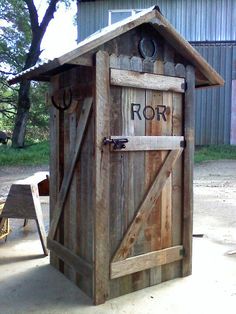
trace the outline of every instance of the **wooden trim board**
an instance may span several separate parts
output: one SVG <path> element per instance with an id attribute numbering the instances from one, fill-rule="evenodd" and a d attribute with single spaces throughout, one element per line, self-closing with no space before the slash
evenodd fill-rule
<path id="1" fill-rule="evenodd" d="M 185 121 L 184 130 L 184 134 L 186 141 L 186 147 L 184 151 L 184 156 L 183 183 L 184 192 L 183 199 L 183 223 L 182 228 L 183 236 L 182 234 L 183 243 L 185 250 L 186 254 L 183 261 L 182 276 L 189 276 L 192 272 L 192 240 L 193 218 L 193 174 L 194 152 L 194 139 L 195 121 L 194 112 L 195 106 L 194 102 L 195 98 L 195 91 L 194 87 L 195 81 L 195 69 L 191 66 L 186 66 L 186 79 L 188 88 L 185 94 L 185 98 L 184 117 Z"/>
<path id="2" fill-rule="evenodd" d="M 131 87 L 134 88 L 138 88 L 154 90 L 167 91 L 172 91 L 181 93 L 185 93 L 185 79 L 183 78 L 174 77 L 154 74 L 146 73 L 142 73 L 134 71 L 123 70 L 117 69 L 110 69 L 110 81 L 111 85 Z"/>
<path id="3" fill-rule="evenodd" d="M 88 263 L 80 257 L 76 255 L 70 250 L 56 241 L 48 238 L 47 242 L 47 246 L 49 250 L 51 250 L 64 262 L 68 265 L 73 267 L 78 273 L 86 277 L 91 277 L 93 273 L 92 269 L 92 265 Z"/>
<path id="4" fill-rule="evenodd" d="M 183 136 L 111 136 L 110 139 L 116 139 L 123 138 L 128 139 L 128 143 L 125 144 L 126 147 L 121 149 L 113 149 L 113 145 L 111 145 L 111 150 L 115 152 L 126 151 L 145 151 L 166 150 L 175 150 L 180 148 L 181 146 L 181 142 L 185 140 Z"/>
<path id="5" fill-rule="evenodd" d="M 109 294 L 109 212 L 109 155 L 110 157 L 109 147 L 104 147 L 102 139 L 110 133 L 110 108 L 109 99 L 110 95 L 109 72 L 109 55 L 105 52 L 99 51 L 96 55 L 96 90 L 95 113 L 95 194 L 94 233 L 94 302 L 96 304 L 104 303 Z"/>
<path id="6" fill-rule="evenodd" d="M 110 268 L 110 278 L 113 279 L 121 277 L 130 274 L 148 269 L 166 264 L 183 259 L 183 246 L 177 246 L 160 250 L 132 257 L 126 259 L 121 261 L 111 263 Z"/>

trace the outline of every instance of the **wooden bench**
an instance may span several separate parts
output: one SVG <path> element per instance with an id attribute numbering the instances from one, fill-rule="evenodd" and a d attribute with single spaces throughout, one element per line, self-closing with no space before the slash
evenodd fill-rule
<path id="1" fill-rule="evenodd" d="M 46 234 L 44 225 L 43 220 L 42 210 L 39 196 L 44 196 L 49 195 L 49 179 L 48 172 L 38 172 L 33 175 L 25 179 L 16 181 L 11 185 L 10 190 L 5 202 L 0 218 L 13 218 L 24 219 L 25 221 L 24 225 L 26 225 L 26 221 L 29 219 L 35 219 L 38 230 L 43 250 L 45 255 L 48 255 L 48 251 L 46 245 Z"/>

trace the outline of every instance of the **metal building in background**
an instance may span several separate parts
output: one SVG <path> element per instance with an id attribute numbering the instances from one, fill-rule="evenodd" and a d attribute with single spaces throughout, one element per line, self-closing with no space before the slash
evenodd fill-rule
<path id="1" fill-rule="evenodd" d="M 78 42 L 84 39 L 88 36 L 111 23 L 115 22 L 153 5 L 158 5 L 162 13 L 171 23 L 203 56 L 221 75 L 225 81 L 225 86 L 220 88 L 206 89 L 196 91 L 196 145 L 223 144 L 236 144 L 236 0 L 125 0 L 127 1 L 119 0 L 92 0 L 88 1 L 80 0 L 78 3 Z"/>
<path id="2" fill-rule="evenodd" d="M 233 108 L 231 98 L 232 100 L 232 85 L 233 81 L 236 77 L 233 77 L 233 66 L 235 69 L 236 53 L 236 42 L 217 42 L 212 43 L 191 43 L 200 53 L 216 70 L 225 79 L 225 87 L 209 89 L 200 89 L 196 91 L 196 111 L 195 115 L 196 121 L 195 125 L 196 141 L 196 145 L 223 144 L 230 144 L 230 138 L 232 143 L 233 138 L 231 138 L 230 134 L 236 126 L 231 124 L 231 115 Z"/>

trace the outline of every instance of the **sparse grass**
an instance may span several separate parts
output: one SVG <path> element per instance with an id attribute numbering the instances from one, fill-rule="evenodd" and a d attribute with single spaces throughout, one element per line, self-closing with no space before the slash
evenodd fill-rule
<path id="1" fill-rule="evenodd" d="M 49 160 L 49 141 L 42 141 L 44 142 L 27 144 L 24 149 L 15 149 L 4 145 L 0 145 L 0 166 L 8 166 L 35 165 L 39 165 L 48 164 Z M 198 163 L 206 161 L 224 159 L 236 159 L 236 146 L 225 145 L 221 145 L 217 146 L 213 145 L 211 146 L 197 147 L 195 150 L 195 155 L 194 159 L 195 163 Z"/>
<path id="2" fill-rule="evenodd" d="M 0 148 L 0 166 L 11 166 L 36 165 L 34 166 L 39 165 L 48 164 L 49 160 L 49 144 L 48 140 L 43 142 L 37 143 L 26 144 L 25 148 L 21 149 L 16 149 L 9 147 L 11 146 L 1 145 Z"/>
<path id="3" fill-rule="evenodd" d="M 195 159 L 194 157 L 195 163 L 197 163 L 213 160 L 228 159 L 235 159 L 236 161 L 236 146 L 226 145 L 213 145 L 209 146 L 199 147 L 195 149 Z"/>

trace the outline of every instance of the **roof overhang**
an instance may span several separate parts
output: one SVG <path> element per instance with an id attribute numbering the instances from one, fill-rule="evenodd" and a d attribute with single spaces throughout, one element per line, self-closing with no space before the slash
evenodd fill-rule
<path id="1" fill-rule="evenodd" d="M 42 64 L 41 65 L 37 65 L 20 73 L 9 80 L 9 84 L 14 84 L 24 80 L 49 81 L 51 76 L 64 71 L 78 65 L 93 66 L 93 56 L 97 49 L 103 44 L 122 34 L 127 32 L 145 23 L 149 23 L 155 28 L 158 33 L 162 35 L 177 52 L 191 64 L 196 68 L 196 87 L 200 87 L 219 86 L 224 84 L 224 80 L 192 46 L 189 42 L 185 40 L 161 14 L 156 6 L 155 6 L 141 12 L 133 16 L 107 27 L 85 39 L 84 41 L 80 42 L 76 48 L 60 57 Z"/>

